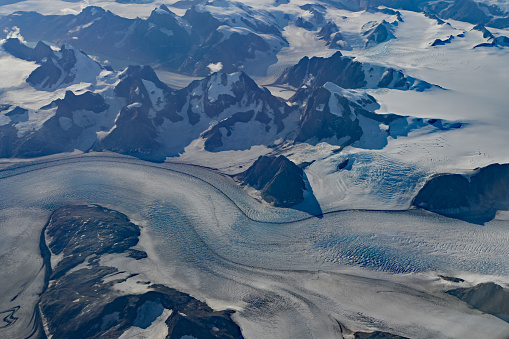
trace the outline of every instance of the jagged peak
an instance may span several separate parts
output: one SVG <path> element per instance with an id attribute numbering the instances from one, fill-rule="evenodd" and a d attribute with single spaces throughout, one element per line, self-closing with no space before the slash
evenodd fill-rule
<path id="1" fill-rule="evenodd" d="M 107 11 L 101 7 L 97 6 L 88 6 L 84 8 L 83 8 L 81 12 L 77 15 L 87 15 L 94 16 L 103 15 L 107 13 L 112 13 L 109 11 Z"/>

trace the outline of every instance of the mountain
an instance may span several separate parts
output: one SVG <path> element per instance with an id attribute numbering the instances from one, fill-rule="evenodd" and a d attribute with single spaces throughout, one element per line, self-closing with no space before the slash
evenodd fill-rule
<path id="1" fill-rule="evenodd" d="M 93 144 L 94 140 L 91 141 L 86 129 L 95 128 L 102 119 L 101 114 L 107 111 L 109 107 L 101 95 L 90 92 L 86 92 L 80 95 L 75 95 L 72 91 L 67 91 L 64 98 L 56 100 L 51 104 L 40 109 L 46 113 L 37 113 L 46 116 L 48 112 L 54 112 L 52 116 L 41 124 L 40 128 L 27 133 L 18 131 L 17 124 L 21 125 L 27 121 L 13 121 L 9 124 L 0 127 L 0 134 L 2 138 L 2 157 L 34 157 L 70 151 L 81 146 L 87 151 Z"/>
<path id="2" fill-rule="evenodd" d="M 181 17 L 172 12 L 167 6 L 163 5 L 154 10 L 147 19 L 130 19 L 124 18 L 98 7 L 86 7 L 78 15 L 43 15 L 33 12 L 20 12 L 0 18 L 0 26 L 5 31 L 0 34 L 8 35 L 16 27 L 27 40 L 34 41 L 41 40 L 50 41 L 58 45 L 69 44 L 92 55 L 144 64 L 161 64 L 168 69 L 184 73 L 205 76 L 211 73 L 210 65 L 220 64 L 225 72 L 234 72 L 242 69 L 248 60 L 258 58 L 264 55 L 270 60 L 274 59 L 277 52 L 288 44 L 282 35 L 275 19 L 260 20 L 255 12 L 247 6 L 231 4 L 239 14 L 237 18 L 220 16 L 218 11 L 227 5 L 216 2 L 192 7 Z"/>
<path id="3" fill-rule="evenodd" d="M 322 27 L 318 34 L 319 39 L 326 41 L 326 46 L 332 49 L 351 50 L 351 46 L 344 39 L 343 35 L 340 33 L 339 28 L 334 22 L 330 21 Z"/>
<path id="4" fill-rule="evenodd" d="M 396 9 L 401 9 L 425 13 L 429 15 L 434 15 L 441 19 L 451 19 L 475 24 L 482 23 L 495 28 L 505 28 L 509 27 L 509 14 L 496 4 L 489 4 L 481 2 L 477 2 L 472 0 L 443 0 L 439 1 L 427 0 L 372 0 L 368 2 L 367 7 L 372 7 L 385 6 Z"/>
<path id="5" fill-rule="evenodd" d="M 68 90 L 64 97 L 34 112 L 22 111 L 10 113 L 9 122 L 0 128 L 4 141 L 2 157 L 33 157 L 75 150 L 107 150 L 154 160 L 159 160 L 182 153 L 194 141 L 201 149 L 211 152 L 230 150 L 246 150 L 256 145 L 272 146 L 278 140 L 313 143 L 324 140 L 341 145 L 355 144 L 360 147 L 380 149 L 387 144 L 387 138 L 407 135 L 409 131 L 428 126 L 441 129 L 453 128 L 454 124 L 438 120 L 427 120 L 390 115 L 380 115 L 373 112 L 379 107 L 374 98 L 355 90 L 351 91 L 335 84 L 351 88 L 365 88 L 377 82 L 377 87 L 420 89 L 429 85 L 392 69 L 365 65 L 338 52 L 329 58 L 304 58 L 295 66 L 284 73 L 279 81 L 302 87 L 292 99 L 303 107 L 291 106 L 259 86 L 245 73 L 215 73 L 176 91 L 161 82 L 151 66 L 131 66 L 120 72 L 98 72 L 104 70 L 86 55 L 66 46 L 56 53 L 40 42 L 34 50 L 25 49 L 15 41 L 10 41 L 8 46 L 16 55 L 20 49 L 28 60 L 40 59 L 42 63 L 27 79 L 41 79 L 40 73 L 49 68 L 48 60 L 67 60 L 62 55 L 81 56 L 73 65 L 95 65 L 94 72 L 76 73 L 74 66 L 52 87 L 63 86 L 71 81 L 81 83 L 86 77 L 90 83 L 106 83 L 99 94 L 88 91 L 78 94 Z M 44 84 L 31 81 L 36 87 L 42 88 Z M 364 80 L 368 75 L 376 79 Z"/>
<path id="6" fill-rule="evenodd" d="M 322 5 L 318 4 L 308 4 L 299 6 L 303 11 L 302 15 L 297 18 L 295 22 L 295 26 L 307 29 L 313 31 L 318 29 L 326 24 L 326 20 L 325 16 L 327 12 L 327 8 Z"/>
<path id="7" fill-rule="evenodd" d="M 396 22 L 391 24 L 384 20 L 381 22 L 372 21 L 365 24 L 361 27 L 361 34 L 365 40 L 365 47 L 370 47 L 387 41 L 395 38 L 393 31 L 394 30 L 393 26 L 398 24 Z"/>
<path id="8" fill-rule="evenodd" d="M 483 223 L 493 219 L 498 210 L 509 210 L 509 164 L 493 164 L 486 167 L 474 170 L 472 174 L 468 175 L 454 174 L 440 174 L 429 179 L 413 200 L 413 205 L 436 213 L 477 223 Z"/>
<path id="9" fill-rule="evenodd" d="M 64 98 L 56 100 L 36 111 L 28 111 L 21 107 L 7 112 L 9 119 L 0 129 L 3 140 L 1 156 L 6 157 L 33 157 L 75 150 L 108 150 L 153 159 L 158 159 L 184 152 L 185 147 L 195 140 L 202 140 L 204 150 L 212 151 L 247 149 L 254 145 L 270 145 L 280 138 L 284 138 L 293 131 L 298 117 L 298 109 L 271 95 L 269 91 L 260 87 L 244 73 L 215 73 L 180 90 L 173 90 L 161 81 L 150 66 L 130 66 L 121 72 L 107 72 L 106 76 L 111 84 L 101 89 L 101 94 L 88 91 L 78 94 L 71 91 L 66 92 Z M 32 79 L 45 68 L 44 63 L 27 78 Z M 73 49 L 66 48 L 63 50 L 79 53 Z M 82 78 L 75 78 L 79 83 Z"/>
<path id="10" fill-rule="evenodd" d="M 344 56 L 338 51 L 329 58 L 317 57 L 310 58 L 306 57 L 302 58 L 296 65 L 285 70 L 275 83 L 279 85 L 289 85 L 299 90 L 291 100 L 301 102 L 309 96 L 311 91 L 322 86 L 327 82 L 331 82 L 343 88 L 349 89 L 372 88 L 390 88 L 404 90 L 410 90 L 423 91 L 434 86 L 421 80 L 406 75 L 401 71 L 395 69 L 358 62 L 355 58 Z"/>
<path id="11" fill-rule="evenodd" d="M 8 52 L 14 56 L 29 61 L 34 61 L 40 65 L 37 69 L 32 72 L 26 81 L 37 89 L 51 91 L 63 86 L 67 86 L 77 81 L 79 82 L 84 81 L 94 83 L 97 77 L 104 68 L 85 54 L 69 45 L 64 45 L 56 52 L 52 48 L 41 41 L 38 42 L 35 48 L 28 47 L 15 38 L 10 38 L 1 46 Z"/>
<path id="12" fill-rule="evenodd" d="M 323 141 L 344 146 L 351 145 L 362 148 L 373 149 L 380 149 L 386 146 L 388 137 L 396 138 L 400 136 L 406 136 L 412 130 L 424 128 L 430 128 L 436 130 L 444 130 L 461 128 L 463 124 L 433 119 L 426 119 L 401 116 L 393 114 L 378 114 L 374 112 L 380 107 L 375 99 L 362 91 L 345 89 L 333 83 L 329 82 L 314 90 L 306 103 L 299 122 L 297 135 L 295 139 L 298 142 L 304 142 L 315 143 Z"/>
<path id="13" fill-rule="evenodd" d="M 261 156 L 245 171 L 234 177 L 244 185 L 248 185 L 258 190 L 265 201 L 272 204 L 277 207 L 290 207 L 296 205 L 304 200 L 304 192 L 306 189 L 303 170 L 284 156 Z"/>

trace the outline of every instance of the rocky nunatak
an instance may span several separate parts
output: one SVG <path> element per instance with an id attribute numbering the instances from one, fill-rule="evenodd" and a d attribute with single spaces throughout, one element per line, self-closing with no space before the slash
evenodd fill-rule
<path id="1" fill-rule="evenodd" d="M 260 156 L 247 171 L 238 174 L 235 178 L 244 185 L 248 185 L 260 191 L 262 197 L 265 201 L 273 204 L 278 207 L 290 207 L 296 205 L 304 200 L 304 192 L 306 189 L 303 170 L 284 156 Z"/>
<path id="2" fill-rule="evenodd" d="M 96 205 L 69 205 L 57 209 L 52 215 L 41 237 L 41 249 L 47 269 L 46 280 L 47 286 L 41 296 L 39 306 L 44 321 L 46 334 L 54 338 L 116 338 L 130 330 L 147 329 L 157 322 L 164 321 L 163 331 L 167 338 L 180 338 L 187 335 L 198 338 L 243 338 L 240 329 L 231 319 L 232 311 L 214 311 L 204 303 L 186 294 L 163 285 L 139 280 L 139 274 L 135 272 L 125 272 L 103 263 L 106 255 L 122 255 L 130 260 L 149 260 L 146 253 L 134 248 L 139 242 L 140 228 L 132 222 L 122 213 Z M 116 287 L 127 282 L 138 285 L 143 293 L 130 293 Z"/>
<path id="3" fill-rule="evenodd" d="M 496 217 L 497 210 L 509 210 L 509 164 L 492 164 L 486 167 L 476 169 L 470 174 L 439 174 L 429 179 L 413 200 L 413 205 L 424 209 L 450 217 L 461 219 L 470 222 L 482 224 L 491 220 Z"/>

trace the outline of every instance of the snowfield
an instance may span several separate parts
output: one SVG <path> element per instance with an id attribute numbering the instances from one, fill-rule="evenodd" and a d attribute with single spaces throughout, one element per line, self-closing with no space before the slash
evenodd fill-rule
<path id="1" fill-rule="evenodd" d="M 235 33 L 245 35 L 253 31 L 252 22 L 265 22 L 279 28 L 281 35 L 259 34 L 274 52 L 246 60 L 242 70 L 274 95 L 290 103 L 298 88 L 274 84 L 284 71 L 304 57 L 330 57 L 336 52 L 317 36 L 320 28 L 306 29 L 289 22 L 301 17 L 314 23 L 315 18 L 300 6 L 317 3 L 326 5 L 325 20 L 334 22 L 350 47 L 340 52 L 373 69 L 372 75 L 388 67 L 437 86 L 423 91 L 380 88 L 373 80 L 361 89 L 347 90 L 326 82 L 324 89 L 354 101 L 371 96 L 378 101 L 373 114 L 395 114 L 406 117 L 386 125 L 359 115 L 363 136 L 355 143 L 345 146 L 345 140 L 327 139 L 296 143 L 290 137 L 299 127 L 299 111 L 292 111 L 281 134 L 257 121 L 219 130 L 232 138 L 213 152 L 206 150 L 203 133 L 241 110 L 260 110 L 259 104 L 231 106 L 213 118 L 205 118 L 189 129 L 187 120 L 163 124 L 156 137 L 175 155 L 158 164 L 112 153 L 82 153 L 113 131 L 125 102 L 115 96 L 114 87 L 121 81 L 122 69 L 105 70 L 79 52 L 74 82 L 43 90 L 29 85 L 25 80 L 39 65 L 15 58 L 0 48 L 0 104 L 13 106 L 0 111 L 0 126 L 6 126 L 14 120 L 5 113 L 17 105 L 27 110 L 15 126 L 19 137 L 39 128 L 56 113 L 56 108 L 40 109 L 72 90 L 77 96 L 88 91 L 101 94 L 110 108 L 103 116 L 82 109 L 58 120 L 63 131 L 73 124 L 86 128 L 74 152 L 29 160 L 0 158 L 0 287 L 0 338 L 28 337 L 33 329 L 33 313 L 43 286 L 44 273 L 39 248 L 40 233 L 51 212 L 64 204 L 94 203 L 116 210 L 143 227 L 139 245 L 152 258 L 139 262 L 112 255 L 103 260 L 108 265 L 140 273 L 139 280 L 164 284 L 189 294 L 218 310 L 232 309 L 245 338 L 353 338 L 352 331 L 384 331 L 411 338 L 509 338 L 509 323 L 474 309 L 444 291 L 491 281 L 509 288 L 509 211 L 499 211 L 495 219 L 481 226 L 411 208 L 412 200 L 430 177 L 439 173 L 471 173 L 473 169 L 495 163 L 509 163 L 509 47 L 474 47 L 488 41 L 471 23 L 448 20 L 443 25 L 421 13 L 399 10 L 402 22 L 395 15 L 372 11 L 350 11 L 316 0 L 249 0 L 231 4 L 225 0 L 215 0 L 205 5 L 214 17 L 228 22 L 217 29 L 225 39 Z M 315 197 L 292 209 L 276 208 L 263 201 L 256 190 L 240 186 L 231 176 L 244 171 L 261 155 L 284 155 L 303 168 L 309 196 Z M 0 6 L 0 17 L 27 9 L 47 15 L 77 14 L 87 6 L 98 6 L 127 18 L 146 18 L 162 3 L 180 17 L 186 12 L 186 2 L 171 0 L 123 4 L 110 0 L 19 0 Z M 204 102 L 215 103 L 233 95 L 232 85 L 241 73 L 234 73 L 224 82 L 214 74 L 205 100 L 199 101 L 205 92 L 197 86 L 182 111 L 187 114 L 193 107 L 202 114 Z M 172 311 L 168 309 L 144 331 L 132 326 L 122 337 L 149 338 L 166 337 L 165 321 Z M 199 77 L 174 73 L 157 64 L 152 66 L 163 83 L 180 90 Z M 377 44 L 366 41 L 361 29 L 384 21 L 391 27 L 391 39 Z M 152 105 L 150 119 L 166 104 L 163 90 L 153 82 L 142 79 Z M 122 293 L 146 293 L 146 287 L 126 281 L 118 286 Z M 509 29 L 488 28 L 495 37 L 509 36 Z M 222 61 L 208 64 L 211 73 L 223 69 Z M 460 284 L 444 280 L 440 275 L 465 279 Z M 343 110 L 337 101 L 330 113 L 341 116 Z M 487 0 L 509 10 L 508 1 Z M 431 118 L 445 121 L 440 128 L 429 124 Z M 432 46 L 435 41 L 452 38 L 448 44 Z M 127 65 L 127 60 L 111 60 L 111 65 Z M 140 108 L 143 103 L 135 101 L 129 108 Z M 105 61 L 104 56 L 90 54 L 93 59 Z M 8 314 L 18 317 L 13 323 Z M 173 31 L 160 31 L 171 36 Z"/>

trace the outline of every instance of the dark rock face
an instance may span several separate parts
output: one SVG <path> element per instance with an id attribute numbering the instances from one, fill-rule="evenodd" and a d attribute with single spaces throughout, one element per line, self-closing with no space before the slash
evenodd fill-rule
<path id="1" fill-rule="evenodd" d="M 476 223 L 483 223 L 495 218 L 496 211 L 509 209 L 509 164 L 493 164 L 478 170 L 468 178 L 462 175 L 456 174 L 446 174 L 438 175 L 430 179 L 419 192 L 413 201 L 413 205 L 440 214 Z"/>
<path id="2" fill-rule="evenodd" d="M 303 10 L 307 11 L 309 14 L 305 20 L 303 17 L 298 17 L 295 22 L 295 26 L 303 28 L 307 30 L 315 30 L 320 27 L 326 23 L 325 17 L 326 9 L 323 5 L 310 4 L 306 4 L 299 7 Z"/>
<path id="3" fill-rule="evenodd" d="M 64 99 L 58 99 L 51 104 L 40 109 L 43 110 L 56 109 L 55 115 L 46 121 L 40 129 L 20 137 L 16 136 L 9 139 L 8 147 L 10 150 L 10 156 L 21 157 L 25 158 L 42 156 L 74 150 L 75 143 L 80 137 L 83 131 L 88 127 L 85 122 L 75 119 L 73 112 L 80 110 L 87 111 L 94 115 L 98 115 L 109 108 L 101 95 L 90 92 L 86 92 L 80 95 L 75 95 L 72 91 L 67 91 L 65 95 Z"/>
<path id="4" fill-rule="evenodd" d="M 256 56 L 256 52 L 260 52 L 265 53 L 270 51 L 270 46 L 265 40 L 256 34 L 250 33 L 243 35 L 236 33 L 231 34 L 228 39 L 223 39 L 223 33 L 215 32 L 210 35 L 203 43 L 200 48 L 191 53 L 183 62 L 178 70 L 183 73 L 187 73 L 199 76 L 208 76 L 212 71 L 207 67 L 211 64 L 215 64 L 219 62 L 223 65 L 222 71 L 229 73 L 235 72 L 239 69 L 238 64 L 247 59 L 254 59 Z"/>
<path id="5" fill-rule="evenodd" d="M 378 68 L 363 64 L 350 57 L 343 56 L 341 52 L 337 52 L 329 58 L 314 57 L 310 59 L 307 56 L 300 60 L 298 64 L 287 69 L 276 82 L 276 84 L 286 84 L 300 89 L 291 100 L 297 102 L 304 102 L 311 95 L 312 91 L 322 86 L 327 82 L 331 82 L 343 88 L 350 89 L 364 88 L 368 86 L 368 79 L 375 84 L 374 88 L 391 88 L 403 90 L 413 90 L 422 91 L 431 88 L 432 85 L 424 81 L 407 76 L 403 72 L 390 68 Z"/>
<path id="6" fill-rule="evenodd" d="M 486 26 L 482 24 L 478 24 L 471 29 L 473 30 L 477 30 L 483 33 L 483 37 L 489 39 L 494 39 L 494 37 L 492 33 L 485 27 Z"/>
<path id="7" fill-rule="evenodd" d="M 86 206 L 72 206 L 60 208 L 52 215 L 45 234 L 51 239 L 47 245 L 53 255 L 63 255 L 63 259 L 53 269 L 51 280 L 58 279 L 64 275 L 72 268 L 82 263 L 90 256 L 94 254 L 98 256 L 109 253 L 122 253 L 137 244 L 140 231 L 138 226 L 130 222 L 126 215 L 94 205 Z"/>
<path id="8" fill-rule="evenodd" d="M 3 47 L 8 52 L 14 56 L 29 61 L 34 61 L 41 65 L 31 73 L 26 81 L 37 89 L 44 90 L 53 90 L 61 86 L 70 84 L 76 79 L 76 75 L 80 68 L 96 74 L 90 74 L 87 76 L 97 76 L 103 68 L 101 65 L 91 59 L 83 53 L 67 45 L 62 46 L 59 52 L 55 53 L 49 46 L 40 41 L 37 44 L 35 48 L 29 48 L 17 39 L 12 38 L 7 40 Z"/>
<path id="9" fill-rule="evenodd" d="M 76 58 L 74 51 L 62 46 L 60 51 L 61 57 L 57 59 L 56 55 L 50 56 L 42 60 L 42 65 L 31 73 L 27 80 L 28 83 L 35 87 L 45 89 L 50 89 L 58 86 L 64 84 L 72 83 L 76 76 L 70 72 L 76 64 Z"/>
<path id="10" fill-rule="evenodd" d="M 442 25 L 445 24 L 445 21 L 441 19 L 435 14 L 427 12 L 424 12 L 425 16 L 431 19 L 436 20 L 438 25 Z"/>
<path id="11" fill-rule="evenodd" d="M 217 148 L 223 146 L 222 139 L 223 135 L 220 129 L 224 127 L 227 131 L 227 136 L 231 136 L 231 128 L 237 123 L 247 123 L 252 119 L 254 115 L 254 110 L 244 112 L 239 112 L 234 114 L 230 117 L 220 122 L 207 131 L 202 134 L 205 139 L 205 149 L 209 151 L 213 151 Z"/>
<path id="12" fill-rule="evenodd" d="M 322 40 L 326 41 L 326 46 L 332 49 L 339 49 L 350 50 L 351 46 L 345 41 L 342 35 L 339 31 L 339 27 L 333 22 L 331 21 L 324 25 L 317 35 Z"/>
<path id="13" fill-rule="evenodd" d="M 379 44 L 395 38 L 394 34 L 392 33 L 392 29 L 393 29 L 391 24 L 384 20 L 380 23 L 374 22 L 370 22 L 364 25 L 361 29 L 361 33 L 365 39 L 365 46 L 368 47 L 372 45 Z"/>
<path id="14" fill-rule="evenodd" d="M 40 309 L 46 322 L 48 334 L 55 338 L 117 338 L 133 326 L 144 329 L 148 328 L 166 310 L 173 311 L 164 321 L 168 329 L 167 338 L 179 338 L 186 335 L 202 338 L 243 338 L 240 329 L 231 319 L 231 311 L 214 311 L 205 304 L 184 293 L 162 285 L 137 281 L 146 288 L 147 292 L 139 294 L 129 294 L 115 289 L 114 285 L 133 280 L 139 275 L 135 272 L 121 272 L 117 268 L 99 264 L 104 254 L 127 254 L 129 258 L 134 250 L 137 254 L 137 259 L 142 260 L 147 257 L 145 252 L 130 249 L 137 244 L 141 229 L 121 213 L 95 205 L 78 205 L 61 207 L 53 213 L 42 236 L 41 249 L 48 254 L 45 258 L 45 263 L 50 268 L 47 277 L 49 283 L 40 298 Z M 50 265 L 51 255 L 61 255 L 62 259 L 52 271 Z M 46 248 L 45 238 L 49 240 Z"/>
<path id="15" fill-rule="evenodd" d="M 9 38 L 3 43 L 2 48 L 7 52 L 17 58 L 18 58 L 29 61 L 36 61 L 32 59 L 32 57 L 33 49 L 30 48 L 23 44 L 19 39 L 15 38 Z"/>
<path id="16" fill-rule="evenodd" d="M 439 16 L 445 19 L 451 19 L 468 22 L 473 24 L 482 23 L 488 22 L 490 18 L 486 14 L 478 5 L 477 3 L 471 0 L 455 0 L 451 5 L 447 7 L 442 9 L 440 4 L 432 5 L 429 7 L 434 9 L 438 12 Z"/>
<path id="17" fill-rule="evenodd" d="M 388 8 L 374 8 L 371 10 L 389 15 L 392 15 L 396 17 L 397 21 L 402 22 L 404 22 L 401 12 Z"/>
<path id="18" fill-rule="evenodd" d="M 64 99 L 59 99 L 53 102 L 49 107 L 55 106 L 58 107 L 57 112 L 58 116 L 68 116 L 71 111 L 78 110 L 86 110 L 91 111 L 95 113 L 99 113 L 104 111 L 110 107 L 105 103 L 105 102 L 103 97 L 99 94 L 88 91 L 80 95 L 76 95 L 71 91 L 66 91 Z"/>
<path id="19" fill-rule="evenodd" d="M 100 148 L 116 152 L 138 156 L 148 155 L 157 152 L 161 146 L 157 141 L 157 130 L 153 120 L 150 115 L 151 110 L 155 111 L 160 115 L 168 118 L 173 121 L 181 121 L 183 118 L 174 112 L 168 104 L 169 98 L 172 96 L 173 92 L 169 87 L 160 81 L 151 67 L 147 66 L 129 66 L 121 76 L 121 79 L 115 88 L 115 95 L 127 101 L 127 105 L 122 108 L 116 120 L 114 129 L 103 139 L 96 145 L 96 149 Z M 155 91 L 159 91 L 163 95 L 155 97 Z M 155 103 L 151 100 L 153 96 Z"/>
<path id="20" fill-rule="evenodd" d="M 461 283 L 465 281 L 465 280 L 460 278 L 448 276 L 439 275 L 439 277 L 447 281 L 457 283 Z"/>
<path id="21" fill-rule="evenodd" d="M 355 143 L 355 147 L 370 149 L 381 149 L 387 145 L 388 136 L 395 138 L 408 135 L 410 131 L 430 125 L 438 129 L 444 130 L 462 128 L 461 123 L 443 121 L 443 120 L 406 117 L 393 114 L 378 114 L 374 112 L 380 107 L 373 97 L 361 91 L 345 89 L 329 82 L 313 91 L 304 104 L 304 110 L 300 118 L 294 141 L 314 144 L 325 139 L 329 143 L 345 146 Z M 398 81 L 397 72 L 389 82 L 394 83 Z M 293 99 L 294 99 L 303 91 L 299 91 Z"/>
<path id="22" fill-rule="evenodd" d="M 350 57 L 345 57 L 339 52 L 337 52 L 329 58 L 315 57 L 311 58 L 305 57 L 300 60 L 298 64 L 286 70 L 276 82 L 278 84 L 286 84 L 298 88 L 305 85 L 312 88 L 323 85 L 327 82 L 332 82 L 344 88 L 360 88 L 366 85 L 365 75 L 361 64 Z"/>
<path id="23" fill-rule="evenodd" d="M 291 207 L 303 201 L 305 186 L 303 170 L 285 157 L 281 156 L 276 157 L 270 156 L 260 156 L 249 169 L 244 172 L 237 175 L 236 179 L 240 181 L 243 185 L 248 185 L 260 191 L 263 199 L 277 207 Z"/>
<path id="24" fill-rule="evenodd" d="M 431 46 L 439 46 L 443 45 L 450 44 L 454 38 L 454 36 L 450 35 L 447 39 L 444 40 L 440 39 L 436 39 L 432 44 L 431 42 Z"/>
<path id="25" fill-rule="evenodd" d="M 434 86 L 424 81 L 413 78 L 405 75 L 402 71 L 391 68 L 387 68 L 378 82 L 377 87 L 382 88 L 391 88 L 403 90 L 415 90 L 419 92 L 429 89 Z"/>
<path id="26" fill-rule="evenodd" d="M 452 295 L 467 303 L 474 308 L 486 313 L 491 314 L 505 321 L 509 322 L 509 289 L 503 287 L 492 282 L 483 283 L 471 288 L 460 288 L 447 291 L 447 293 Z"/>
<path id="27" fill-rule="evenodd" d="M 10 111 L 6 113 L 5 112 L 5 116 L 9 117 L 12 122 L 15 123 L 24 122 L 28 121 L 29 116 L 28 115 L 28 110 L 18 106 L 17 106 Z"/>
<path id="28" fill-rule="evenodd" d="M 386 332 L 378 331 L 374 331 L 376 332 L 355 332 L 354 334 L 354 338 L 357 339 L 409 339 L 409 338 L 396 335 Z"/>
<path id="29" fill-rule="evenodd" d="M 346 137 L 348 144 L 358 140 L 362 135 L 362 130 L 356 117 L 352 115 L 352 110 L 347 99 L 338 95 L 332 93 L 323 87 L 314 92 L 311 98 L 308 102 L 300 121 L 300 129 L 295 141 L 303 142 L 315 138 L 319 141 L 325 139 L 334 137 L 338 140 Z M 343 110 L 341 115 L 332 113 L 328 104 L 331 96 L 335 96 Z"/>
<path id="30" fill-rule="evenodd" d="M 473 30 L 477 30 L 483 33 L 483 37 L 487 39 L 487 42 L 476 45 L 474 48 L 485 47 L 505 47 L 509 46 L 509 38 L 506 36 L 502 36 L 496 37 L 482 24 L 478 24 L 471 29 Z"/>

